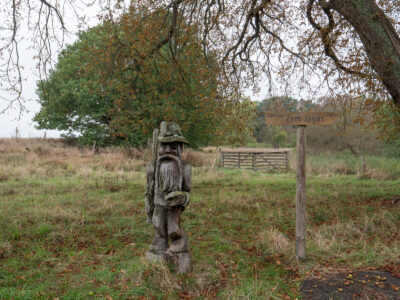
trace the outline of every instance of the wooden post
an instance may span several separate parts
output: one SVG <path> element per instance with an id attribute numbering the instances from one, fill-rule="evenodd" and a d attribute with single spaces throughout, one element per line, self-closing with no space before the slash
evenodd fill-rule
<path id="1" fill-rule="evenodd" d="M 157 128 L 153 130 L 152 149 L 152 163 L 154 171 L 153 177 L 155 185 L 157 185 L 157 179 L 156 174 L 157 168 L 157 164 L 159 153 L 159 139 L 158 141 L 159 135 L 159 129 Z M 153 194 L 154 196 L 154 191 L 153 190 Z M 154 201 L 154 197 L 153 198 L 153 203 Z"/>
<path id="2" fill-rule="evenodd" d="M 288 173 L 289 169 L 289 151 L 286 151 L 286 170 Z"/>
<path id="3" fill-rule="evenodd" d="M 306 125 L 297 125 L 297 173 L 296 180 L 297 178 L 296 189 L 296 257 L 299 259 L 305 259 L 306 255 Z M 298 104 L 298 110 L 303 111 L 304 109 L 304 104 L 302 100 Z"/>
<path id="4" fill-rule="evenodd" d="M 266 113 L 266 125 L 297 125 L 297 158 L 296 209 L 296 257 L 299 259 L 306 259 L 306 147 L 306 125 L 329 125 L 334 123 L 338 116 L 336 113 L 328 112 L 304 112 L 304 101 L 302 100 L 298 102 L 297 112 Z M 288 156 L 287 156 L 286 164 L 289 168 Z"/>
<path id="5" fill-rule="evenodd" d="M 96 141 L 94 141 L 92 147 L 92 155 L 95 155 L 96 153 Z"/>
<path id="6" fill-rule="evenodd" d="M 239 151 L 238 158 L 238 168 L 242 167 L 241 166 L 241 156 Z"/>
<path id="7" fill-rule="evenodd" d="M 256 161 L 255 156 L 256 158 L 256 153 L 252 153 L 252 167 L 253 171 L 256 171 L 256 164 L 255 159 Z"/>
<path id="8" fill-rule="evenodd" d="M 363 177 L 366 173 L 366 169 L 367 169 L 366 167 L 365 158 L 363 154 L 361 156 L 361 163 L 362 171 L 362 175 Z"/>

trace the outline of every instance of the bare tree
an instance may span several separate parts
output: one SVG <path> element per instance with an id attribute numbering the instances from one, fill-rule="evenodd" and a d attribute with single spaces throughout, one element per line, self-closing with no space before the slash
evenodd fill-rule
<path id="1" fill-rule="evenodd" d="M 285 87 L 289 87 L 291 81 L 297 81 L 299 88 L 307 88 L 316 93 L 324 85 L 324 90 L 340 94 L 361 95 L 368 95 L 374 100 L 390 100 L 400 110 L 400 71 L 399 6 L 398 1 L 380 0 L 305 0 L 297 1 L 279 0 L 184 0 L 144 1 L 137 0 L 135 4 L 147 2 L 154 9 L 164 10 L 167 15 L 173 15 L 173 11 L 179 11 L 188 23 L 202 28 L 202 36 L 205 52 L 218 49 L 225 68 L 225 74 L 230 76 L 230 80 L 246 79 L 241 84 L 252 82 L 261 74 L 267 75 L 270 90 L 274 89 L 274 81 Z M 163 41 L 170 41 L 177 29 L 171 21 L 169 34 Z M 369 101 L 378 106 L 380 101 Z"/>
<path id="2" fill-rule="evenodd" d="M 14 104 L 18 104 L 19 108 L 24 109 L 24 104 L 22 96 L 23 80 L 22 68 L 23 70 L 22 59 L 26 48 L 34 49 L 34 55 L 31 59 L 35 60 L 38 73 L 40 77 L 47 76 L 48 71 L 52 68 L 55 53 L 63 48 L 65 35 L 76 30 L 76 25 L 82 26 L 85 22 L 85 18 L 81 13 L 83 8 L 94 4 L 83 0 L 12 0 L 1 5 L 0 17 L 3 21 L 0 25 L 0 99 L 3 103 L 1 104 L 0 113 L 3 113 L 10 108 Z M 74 28 L 68 28 L 65 23 L 65 17 L 70 21 L 74 18 Z"/>

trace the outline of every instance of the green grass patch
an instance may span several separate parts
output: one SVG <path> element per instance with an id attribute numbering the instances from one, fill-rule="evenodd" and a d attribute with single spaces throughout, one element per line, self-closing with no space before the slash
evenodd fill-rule
<path id="1" fill-rule="evenodd" d="M 400 183 L 395 177 L 362 179 L 357 174 L 357 161 L 348 161 L 348 167 L 356 171 L 343 174 L 332 173 L 326 176 L 317 172 L 310 174 L 307 183 L 307 261 L 300 263 L 294 258 L 296 174 L 290 173 L 271 174 L 237 170 L 223 170 L 198 167 L 193 170 L 193 186 L 191 203 L 183 215 L 183 226 L 188 233 L 193 264 L 193 272 L 185 277 L 174 274 L 171 266 L 153 265 L 143 259 L 153 236 L 153 227 L 146 223 L 144 208 L 145 170 L 136 171 L 132 169 L 113 171 L 95 165 L 88 171 L 75 166 L 75 172 L 71 173 L 61 165 L 52 172 L 43 174 L 39 179 L 35 176 L 4 177 L 0 182 L 0 299 L 93 299 L 110 297 L 114 299 L 174 299 L 179 297 L 237 299 L 264 299 L 286 296 L 298 298 L 298 286 L 308 270 L 320 269 L 364 267 L 379 267 L 389 264 L 399 264 L 400 236 L 400 209 L 390 201 L 400 193 Z M 368 163 L 394 174 L 400 163 L 379 158 L 366 158 Z M 310 165 L 324 162 L 323 158 L 314 158 Z M 10 164 L 20 164 L 20 158 L 15 157 Z M 332 164 L 325 161 L 327 168 Z"/>

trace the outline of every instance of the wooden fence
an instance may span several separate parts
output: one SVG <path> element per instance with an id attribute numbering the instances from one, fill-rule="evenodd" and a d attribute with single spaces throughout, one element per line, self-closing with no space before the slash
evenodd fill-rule
<path id="1" fill-rule="evenodd" d="M 251 169 L 255 171 L 280 170 L 289 170 L 289 156 L 290 150 L 288 149 L 281 150 L 275 149 L 259 149 L 253 149 L 239 150 L 231 149 L 227 150 L 222 148 L 220 151 L 220 167 L 225 168 L 236 168 Z"/>

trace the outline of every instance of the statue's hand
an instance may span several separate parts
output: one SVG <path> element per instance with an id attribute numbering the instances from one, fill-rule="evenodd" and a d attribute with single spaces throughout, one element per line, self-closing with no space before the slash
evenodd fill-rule
<path id="1" fill-rule="evenodd" d="M 168 207 L 181 206 L 185 206 L 185 205 L 187 201 L 186 193 L 182 191 L 174 191 L 165 195 L 165 199 L 167 206 Z"/>
<path id="2" fill-rule="evenodd" d="M 190 193 L 189 192 L 185 192 L 186 200 L 185 204 L 184 205 L 185 207 L 189 204 L 190 200 Z"/>

